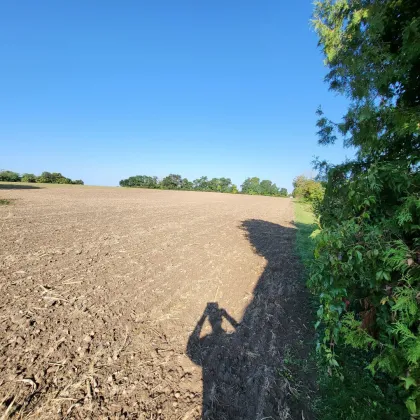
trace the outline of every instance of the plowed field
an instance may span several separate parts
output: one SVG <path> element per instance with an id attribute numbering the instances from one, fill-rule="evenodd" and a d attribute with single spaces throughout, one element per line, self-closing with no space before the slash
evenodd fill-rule
<path id="1" fill-rule="evenodd" d="M 0 205 L 0 417 L 48 419 L 61 418 L 217 419 L 312 418 L 308 408 L 310 380 L 305 369 L 290 370 L 284 361 L 292 356 L 304 360 L 312 330 L 306 294 L 301 279 L 302 268 L 294 249 L 293 202 L 289 199 L 209 193 L 70 186 L 41 186 L 12 188 L 3 184 L 0 188 L 0 198 L 12 199 L 10 205 Z"/>

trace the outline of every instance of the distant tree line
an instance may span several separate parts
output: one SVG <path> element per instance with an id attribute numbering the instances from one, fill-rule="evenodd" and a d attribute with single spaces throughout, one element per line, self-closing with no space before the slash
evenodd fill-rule
<path id="1" fill-rule="evenodd" d="M 269 180 L 261 180 L 257 177 L 252 177 L 245 180 L 241 186 L 241 193 L 246 194 L 255 195 L 274 196 L 287 197 L 288 193 L 286 188 L 278 188 L 276 184 Z"/>
<path id="2" fill-rule="evenodd" d="M 215 178 L 209 179 L 206 175 L 192 181 L 177 174 L 171 174 L 161 179 L 155 176 L 140 175 L 134 176 L 121 180 L 119 184 L 123 187 L 130 187 L 156 189 L 200 191 L 229 193 L 234 194 L 241 193 L 255 195 L 280 196 L 287 197 L 287 189 L 283 188 L 279 189 L 275 184 L 268 180 L 260 181 L 260 178 L 247 178 L 242 185 L 240 193 L 236 184 L 233 184 L 230 178 Z"/>
<path id="3" fill-rule="evenodd" d="M 42 172 L 39 176 L 29 173 L 25 173 L 21 175 L 19 173 L 7 170 L 0 170 L 0 181 L 11 182 L 41 183 L 62 184 L 71 184 L 84 185 L 84 182 L 81 180 L 73 180 L 64 176 L 60 173 Z"/>

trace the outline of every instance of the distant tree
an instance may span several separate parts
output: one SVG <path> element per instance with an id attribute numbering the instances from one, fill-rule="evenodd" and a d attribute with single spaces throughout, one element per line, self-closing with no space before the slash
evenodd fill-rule
<path id="1" fill-rule="evenodd" d="M 220 182 L 218 178 L 213 178 L 209 181 L 208 186 L 208 190 L 211 191 L 216 192 L 220 191 L 221 187 L 220 186 Z"/>
<path id="2" fill-rule="evenodd" d="M 283 188 L 284 189 L 279 189 L 276 184 L 269 180 L 264 180 L 260 181 L 260 180 L 259 177 L 247 178 L 241 186 L 242 190 L 241 192 L 245 194 L 257 195 L 274 196 L 287 196 L 287 190 Z"/>
<path id="3" fill-rule="evenodd" d="M 0 173 L 0 181 L 17 182 L 21 181 L 19 180 L 21 179 L 19 174 L 15 172 L 7 170 L 1 170 Z"/>
<path id="4" fill-rule="evenodd" d="M 293 181 L 293 185 L 294 191 L 293 189 L 293 194 L 295 197 L 295 194 L 299 194 L 302 189 L 303 191 L 304 185 L 311 179 L 309 178 L 308 178 L 304 175 L 300 175 L 296 177 L 295 177 Z"/>
<path id="5" fill-rule="evenodd" d="M 202 176 L 202 177 L 193 181 L 193 188 L 196 190 L 203 191 L 207 191 L 209 188 L 209 181 L 207 176 Z"/>
<path id="6" fill-rule="evenodd" d="M 161 188 L 166 189 L 181 189 L 182 185 L 182 179 L 181 175 L 175 174 L 170 174 L 162 180 L 160 184 Z"/>
<path id="7" fill-rule="evenodd" d="M 71 182 L 73 183 L 71 184 L 80 185 L 84 185 L 84 182 L 81 180 L 75 180 Z"/>
<path id="8" fill-rule="evenodd" d="M 58 184 L 71 184 L 74 182 L 71 179 L 63 176 L 59 178 L 56 178 L 53 182 L 53 183 Z"/>
<path id="9" fill-rule="evenodd" d="M 38 175 L 36 182 L 39 183 L 52 183 L 53 177 L 52 179 L 52 175 L 50 172 L 44 171 L 44 173 L 43 171 L 39 177 Z"/>
<path id="10" fill-rule="evenodd" d="M 225 193 L 230 192 L 232 186 L 232 182 L 230 178 L 225 178 L 223 177 L 219 179 L 219 183 L 220 191 Z"/>
<path id="11" fill-rule="evenodd" d="M 128 178 L 129 179 L 124 179 L 120 181 L 120 186 L 125 187 L 149 188 L 151 189 L 158 188 L 159 188 L 158 178 L 156 176 L 138 175 L 137 176 L 133 176 Z"/>
<path id="12" fill-rule="evenodd" d="M 213 178 L 209 181 L 204 184 L 203 189 L 204 190 L 218 192 L 222 192 L 226 193 L 231 191 L 230 190 L 232 183 L 230 178 L 226 178 L 222 177 L 223 178 Z"/>
<path id="13" fill-rule="evenodd" d="M 58 184 L 66 184 L 71 183 L 71 181 L 70 179 L 65 177 L 60 173 L 51 173 L 51 183 Z"/>
<path id="14" fill-rule="evenodd" d="M 263 195 L 272 196 L 278 196 L 279 194 L 279 190 L 277 186 L 269 180 L 264 180 L 260 182 L 259 189 L 259 194 Z"/>
<path id="15" fill-rule="evenodd" d="M 28 173 L 24 173 L 22 176 L 21 181 L 24 182 L 31 183 L 35 183 L 37 179 L 37 178 L 34 174 Z"/>
<path id="16" fill-rule="evenodd" d="M 236 185 L 234 184 L 232 184 L 229 191 L 228 192 L 233 194 L 237 194 L 238 193 L 238 189 Z"/>
<path id="17" fill-rule="evenodd" d="M 243 183 L 241 186 L 241 192 L 245 194 L 249 194 L 254 195 L 260 194 L 260 180 L 257 176 L 252 178 L 247 178 Z"/>
<path id="18" fill-rule="evenodd" d="M 262 180 L 259 185 L 259 193 L 263 195 L 271 195 L 272 191 L 272 187 L 273 185 L 271 181 L 267 180 Z"/>
<path id="19" fill-rule="evenodd" d="M 40 176 L 36 178 L 36 182 L 41 183 L 65 184 L 69 184 L 73 183 L 71 179 L 64 176 L 60 173 L 52 173 L 44 171 Z"/>
<path id="20" fill-rule="evenodd" d="M 181 188 L 184 190 L 193 190 L 193 183 L 186 178 L 185 177 L 182 181 Z"/>
<path id="21" fill-rule="evenodd" d="M 275 196 L 279 196 L 280 194 L 280 190 L 275 183 L 272 184 L 271 195 Z"/>

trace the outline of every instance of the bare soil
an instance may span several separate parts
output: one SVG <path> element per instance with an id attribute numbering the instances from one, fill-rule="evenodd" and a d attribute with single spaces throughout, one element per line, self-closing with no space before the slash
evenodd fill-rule
<path id="1" fill-rule="evenodd" d="M 312 331 L 308 298 L 301 278 L 302 268 L 294 249 L 295 234 L 293 205 L 290 199 L 209 193 L 70 186 L 11 188 L 2 184 L 0 188 L 0 198 L 13 200 L 0 208 L 0 418 L 73 419 L 99 418 L 120 419 L 310 419 L 311 373 L 305 364 Z M 290 366 L 290 360 L 296 360 L 297 370 Z"/>

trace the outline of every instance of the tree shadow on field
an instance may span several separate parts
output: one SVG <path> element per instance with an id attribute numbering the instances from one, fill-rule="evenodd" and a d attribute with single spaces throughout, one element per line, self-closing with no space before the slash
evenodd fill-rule
<path id="1" fill-rule="evenodd" d="M 22 184 L 18 183 L 14 183 L 6 184 L 0 183 L 0 190 L 12 190 L 31 189 L 42 189 L 42 187 L 35 185 Z"/>
<path id="2" fill-rule="evenodd" d="M 187 345 L 187 354 L 193 362 L 202 367 L 203 385 L 202 419 L 313 419 L 310 409 L 310 396 L 314 387 L 314 381 L 311 365 L 307 359 L 312 345 L 313 333 L 309 297 L 303 283 L 301 262 L 295 252 L 295 242 L 296 230 L 261 220 L 247 220 L 241 225 L 255 251 L 266 259 L 267 265 L 253 292 L 253 299 L 245 310 L 242 320 L 237 322 L 214 302 L 209 303 L 191 335 Z M 213 331 L 201 338 L 202 327 L 207 318 Z M 235 328 L 233 333 L 226 332 L 221 326 L 224 318 Z"/>

